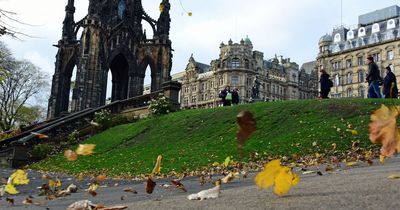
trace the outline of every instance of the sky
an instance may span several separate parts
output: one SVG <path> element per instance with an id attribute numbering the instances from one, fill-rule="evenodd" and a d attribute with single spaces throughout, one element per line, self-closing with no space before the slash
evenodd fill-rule
<path id="1" fill-rule="evenodd" d="M 318 39 L 325 34 L 331 33 L 333 28 L 341 25 L 350 26 L 356 26 L 358 22 L 358 16 L 379 9 L 398 4 L 397 0 L 342 0 L 314 0 L 170 0 L 171 6 L 171 21 L 170 37 L 172 41 L 173 59 L 172 73 L 176 73 L 184 70 L 192 53 L 196 61 L 208 64 L 219 56 L 219 46 L 221 42 L 227 43 L 230 38 L 235 42 L 239 42 L 241 38 L 249 37 L 253 44 L 253 49 L 264 53 L 264 60 L 271 58 L 276 54 L 290 59 L 301 66 L 304 62 L 315 60 L 318 52 Z M 54 65 L 57 48 L 52 46 L 61 38 L 62 22 L 65 16 L 64 10 L 68 0 L 0 0 L 0 8 L 17 13 L 14 18 L 34 26 L 30 26 L 12 23 L 18 30 L 39 38 L 20 37 L 22 41 L 3 36 L 0 40 L 4 41 L 18 59 L 28 59 L 48 74 L 49 82 L 55 69 Z M 162 0 L 143 0 L 143 6 L 145 10 L 153 19 L 157 19 L 159 15 L 159 4 Z M 87 14 L 88 6 L 88 0 L 75 0 L 75 22 L 81 19 Z M 146 72 L 146 81 L 149 81 L 149 72 Z M 192 12 L 193 16 L 188 16 L 186 12 Z M 146 29 L 149 25 L 143 24 Z M 151 35 L 148 29 L 147 36 Z"/>

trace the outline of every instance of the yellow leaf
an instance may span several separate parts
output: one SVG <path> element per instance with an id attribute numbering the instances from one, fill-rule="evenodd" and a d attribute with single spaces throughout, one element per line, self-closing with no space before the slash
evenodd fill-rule
<path id="1" fill-rule="evenodd" d="M 49 179 L 49 186 L 50 188 L 54 188 L 56 185 L 56 183 L 51 179 Z"/>
<path id="2" fill-rule="evenodd" d="M 264 165 L 264 170 L 256 175 L 255 179 L 255 183 L 258 187 L 262 189 L 266 189 L 272 186 L 274 183 L 276 176 L 279 174 L 280 170 L 280 160 L 273 160 Z"/>
<path id="3" fill-rule="evenodd" d="M 61 185 L 61 180 L 58 178 L 56 178 L 56 187 L 61 187 L 62 183 Z"/>
<path id="4" fill-rule="evenodd" d="M 188 16 L 192 16 L 192 12 L 188 12 Z"/>
<path id="5" fill-rule="evenodd" d="M 160 12 L 163 12 L 164 10 L 164 5 L 162 4 L 160 4 L 159 8 Z"/>
<path id="6" fill-rule="evenodd" d="M 78 156 L 74 151 L 70 150 L 66 150 L 64 153 L 65 158 L 69 161 L 73 161 L 77 160 Z"/>
<path id="7" fill-rule="evenodd" d="M 6 185 L 4 191 L 12 195 L 18 194 L 19 193 L 16 189 L 14 185 L 9 183 L 9 184 Z"/>
<path id="8" fill-rule="evenodd" d="M 154 168 L 152 172 L 152 174 L 159 174 L 161 169 L 162 155 L 158 155 L 156 163 Z"/>
<path id="9" fill-rule="evenodd" d="M 85 155 L 83 156 L 91 155 L 93 153 L 93 149 L 94 149 L 96 145 L 94 144 L 79 144 L 79 146 L 76 150 L 76 153 L 79 155 Z"/>
<path id="10" fill-rule="evenodd" d="M 358 165 L 358 162 L 349 162 L 345 165 L 349 166 L 353 166 Z"/>
<path id="11" fill-rule="evenodd" d="M 381 164 L 384 164 L 385 162 L 385 156 L 384 155 L 380 155 L 379 158 Z"/>
<path id="12" fill-rule="evenodd" d="M 214 167 L 220 166 L 219 165 L 219 163 L 217 162 L 215 162 L 211 165 Z"/>
<path id="13" fill-rule="evenodd" d="M 96 189 L 100 186 L 97 184 L 93 183 L 90 187 L 91 190 L 93 191 L 98 190 Z"/>
<path id="14" fill-rule="evenodd" d="M 288 193 L 289 190 L 292 185 L 293 177 L 291 172 L 289 168 L 287 167 L 281 167 L 280 171 L 278 175 L 275 180 L 275 182 L 274 193 L 279 196 L 282 196 Z"/>
<path id="15" fill-rule="evenodd" d="M 230 156 L 229 156 L 225 159 L 224 164 L 225 165 L 223 166 L 228 167 L 231 161 Z"/>
<path id="16" fill-rule="evenodd" d="M 27 173 L 24 171 L 19 169 L 13 173 L 9 178 L 9 180 L 10 184 L 19 185 L 24 185 L 29 183 L 29 178 L 28 180 Z"/>
<path id="17" fill-rule="evenodd" d="M 293 177 L 292 178 L 292 186 L 293 186 L 297 185 L 300 181 L 300 178 L 297 174 L 293 173 L 292 172 Z"/>
<path id="18" fill-rule="evenodd" d="M 400 179 L 400 174 L 394 174 L 389 176 L 386 178 L 393 179 Z"/>
<path id="19" fill-rule="evenodd" d="M 83 176 L 82 174 L 79 174 L 77 178 L 77 181 L 82 181 L 84 177 Z"/>
<path id="20" fill-rule="evenodd" d="M 346 129 L 346 131 L 351 132 L 352 135 L 358 135 L 358 131 L 353 129 Z"/>

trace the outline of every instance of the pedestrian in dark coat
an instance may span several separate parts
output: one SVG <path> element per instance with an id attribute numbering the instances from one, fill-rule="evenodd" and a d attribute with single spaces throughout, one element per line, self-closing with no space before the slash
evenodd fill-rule
<path id="1" fill-rule="evenodd" d="M 398 96 L 398 91 L 396 77 L 392 71 L 391 70 L 390 66 L 387 66 L 386 69 L 386 75 L 383 82 L 383 93 L 385 96 L 385 98 L 397 98 Z"/>
<path id="2" fill-rule="evenodd" d="M 330 75 L 323 69 L 320 70 L 321 74 L 320 78 L 321 96 L 321 98 L 325 99 L 329 98 L 328 96 L 332 86 L 333 86 L 332 81 L 330 79 Z"/>
<path id="3" fill-rule="evenodd" d="M 225 89 L 220 92 L 219 96 L 222 100 L 223 106 L 231 106 L 232 98 L 232 94 L 230 88 L 230 86 L 226 86 Z"/>
<path id="4" fill-rule="evenodd" d="M 367 81 L 369 85 L 368 92 L 368 98 L 382 98 L 382 96 L 380 88 L 380 82 L 382 78 L 380 77 L 380 73 L 379 68 L 375 62 L 374 63 L 374 59 L 372 56 L 368 56 L 367 59 L 368 68 L 368 72 L 366 80 L 366 83 Z"/>
<path id="5" fill-rule="evenodd" d="M 239 103 L 239 96 L 238 89 L 236 88 L 234 88 L 232 92 L 232 104 L 234 105 L 238 105 Z"/>

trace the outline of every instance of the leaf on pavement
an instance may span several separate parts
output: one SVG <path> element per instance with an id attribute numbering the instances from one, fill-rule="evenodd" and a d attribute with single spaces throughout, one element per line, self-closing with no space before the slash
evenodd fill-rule
<path id="1" fill-rule="evenodd" d="M 4 191 L 8 193 L 8 194 L 15 195 L 19 193 L 16 189 L 14 185 L 10 183 L 6 185 L 4 189 Z"/>
<path id="2" fill-rule="evenodd" d="M 369 137 L 372 143 L 376 144 L 378 143 L 382 144 L 381 150 L 381 154 L 387 157 L 391 156 L 400 150 L 400 138 L 396 121 L 399 113 L 396 107 L 389 107 L 389 108 L 383 105 L 378 110 L 374 111 L 371 115 L 371 121 L 369 124 L 368 129 L 369 133 Z"/>
<path id="3" fill-rule="evenodd" d="M 122 190 L 125 192 L 130 192 L 134 194 L 137 194 L 137 191 L 132 188 L 128 187 L 130 188 L 126 188 Z"/>
<path id="4" fill-rule="evenodd" d="M 180 180 L 172 180 L 171 182 L 176 188 L 181 190 L 185 192 L 187 192 L 186 188 L 184 186 L 181 182 Z"/>
<path id="5" fill-rule="evenodd" d="M 148 177 L 148 179 L 146 185 L 146 191 L 149 195 L 150 194 L 153 192 L 156 185 L 156 181 L 155 183 L 151 178 L 152 177 Z"/>
<path id="6" fill-rule="evenodd" d="M 394 174 L 389 176 L 386 178 L 393 179 L 400 179 L 400 174 Z"/>
<path id="7" fill-rule="evenodd" d="M 97 181 L 99 182 L 103 182 L 106 178 L 106 176 L 104 175 L 98 175 L 96 178 Z"/>
<path id="8" fill-rule="evenodd" d="M 213 188 L 201 191 L 195 194 L 188 195 L 187 198 L 190 200 L 201 200 L 214 198 L 218 198 L 220 193 L 220 185 L 218 185 L 214 187 Z"/>
<path id="9" fill-rule="evenodd" d="M 283 195 L 287 194 L 291 187 L 297 185 L 300 179 L 296 174 L 292 173 L 290 168 L 285 166 L 281 166 L 280 160 L 273 160 L 264 165 L 264 170 L 256 175 L 255 179 L 254 179 L 257 186 L 262 189 L 266 189 L 274 185 L 274 193 L 279 196 L 283 196 Z"/>
<path id="10" fill-rule="evenodd" d="M 10 176 L 7 183 L 10 183 L 16 185 L 25 185 L 29 183 L 29 181 L 27 173 L 23 170 L 18 169 Z"/>

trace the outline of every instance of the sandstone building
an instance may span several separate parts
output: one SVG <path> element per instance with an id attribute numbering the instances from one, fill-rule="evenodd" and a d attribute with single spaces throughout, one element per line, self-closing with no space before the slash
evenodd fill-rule
<path id="1" fill-rule="evenodd" d="M 317 77 L 315 63 L 312 62 L 305 65 L 299 70 L 298 64 L 280 56 L 276 56 L 272 59 L 264 60 L 264 56 L 262 52 L 253 50 L 253 45 L 249 38 L 241 39 L 240 43 L 233 43 L 231 39 L 227 44 L 221 43 L 219 58 L 211 61 L 210 65 L 204 64 L 196 61 L 193 54 L 189 59 L 185 72 L 181 77 L 175 79 L 180 81 L 182 85 L 180 96 L 181 108 L 208 108 L 215 107 L 220 105 L 220 99 L 217 94 L 228 85 L 232 88 L 238 88 L 241 103 L 243 103 L 251 101 L 252 87 L 256 78 L 260 82 L 259 95 L 262 100 L 266 101 L 289 100 L 305 98 L 315 98 L 317 93 Z"/>
<path id="2" fill-rule="evenodd" d="M 369 55 L 373 56 L 375 61 L 380 68 L 382 79 L 385 75 L 385 67 L 390 65 L 394 74 L 398 77 L 400 76 L 400 39 L 400 25 L 399 21 L 400 15 L 400 7 L 396 6 L 392 6 L 359 16 L 359 22 L 357 26 L 353 28 L 341 26 L 333 29 L 332 33 L 322 36 L 319 42 L 319 53 L 317 59 L 317 64 L 320 68 L 324 68 L 330 76 L 335 86 L 331 89 L 330 98 L 353 97 L 367 97 L 368 84 L 365 81 L 367 70 L 366 59 Z"/>

